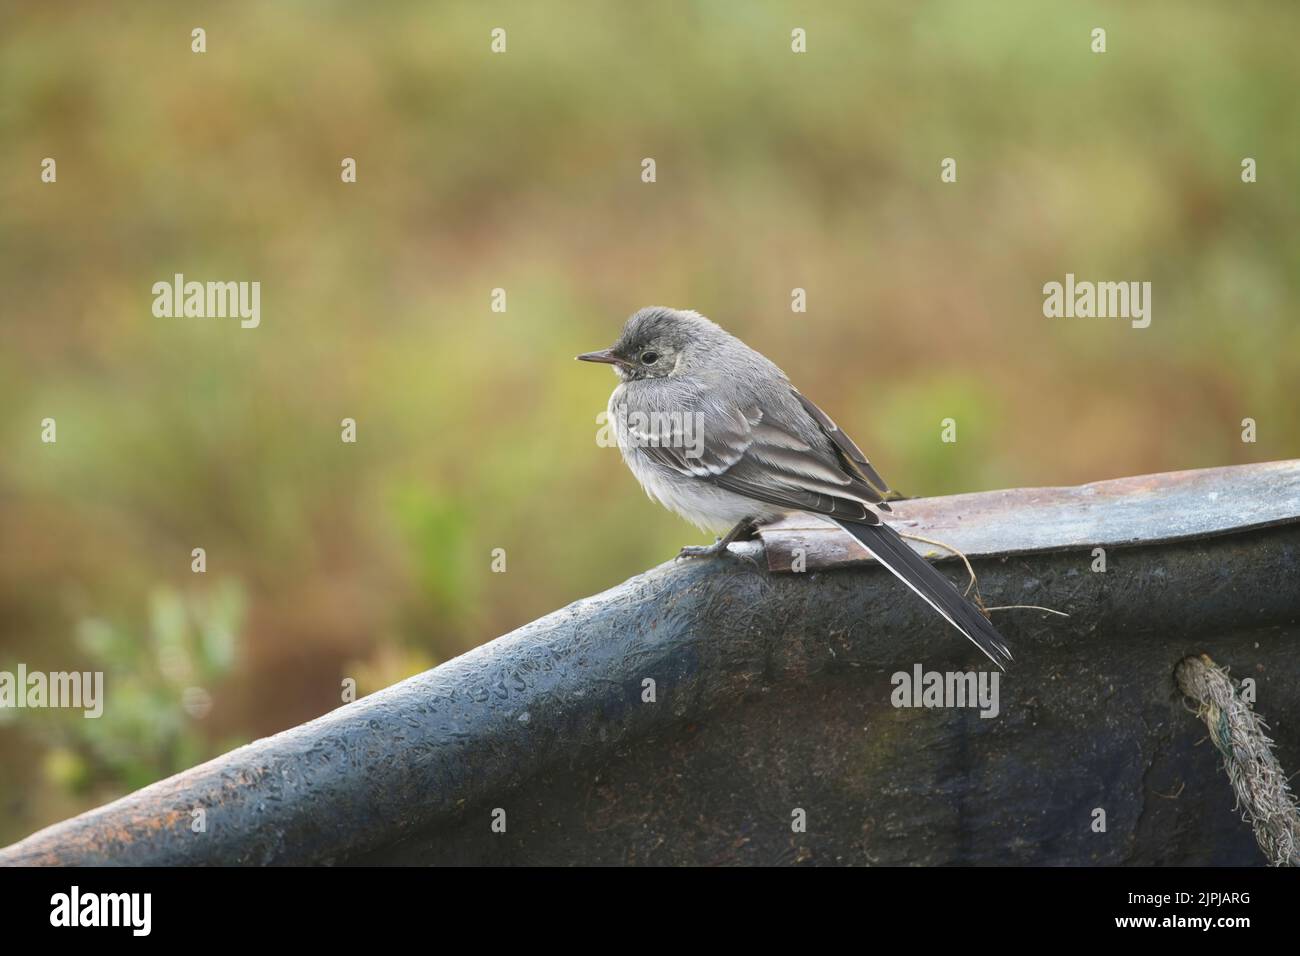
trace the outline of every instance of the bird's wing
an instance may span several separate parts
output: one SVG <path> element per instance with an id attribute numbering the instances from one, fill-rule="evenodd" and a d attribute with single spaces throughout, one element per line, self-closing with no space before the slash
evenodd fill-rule
<path id="1" fill-rule="evenodd" d="M 845 466 L 873 487 L 884 498 L 891 494 L 890 486 L 871 464 L 865 455 L 848 435 L 838 428 L 835 422 L 814 403 L 796 389 L 790 388 L 795 397 L 828 438 L 833 442 L 844 460 Z"/>
<path id="2" fill-rule="evenodd" d="M 842 450 L 817 419 L 796 402 L 763 405 L 758 401 L 730 410 L 702 400 L 685 423 L 679 419 L 652 432 L 629 426 L 630 434 L 650 457 L 661 465 L 764 503 L 871 524 L 879 520 L 867 505 L 882 505 L 883 494 L 856 471 L 847 468 Z"/>

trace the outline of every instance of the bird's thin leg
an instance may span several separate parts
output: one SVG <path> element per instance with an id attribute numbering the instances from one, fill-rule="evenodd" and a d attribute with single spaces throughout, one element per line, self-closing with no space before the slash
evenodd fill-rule
<path id="1" fill-rule="evenodd" d="M 685 546 L 681 548 L 678 557 L 712 557 L 725 553 L 732 542 L 751 538 L 756 531 L 757 525 L 752 517 L 747 517 L 739 522 L 723 537 L 718 539 L 712 546 Z"/>

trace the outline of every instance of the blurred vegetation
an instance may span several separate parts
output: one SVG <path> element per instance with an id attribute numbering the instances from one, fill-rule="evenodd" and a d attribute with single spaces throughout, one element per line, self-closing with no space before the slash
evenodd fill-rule
<path id="1" fill-rule="evenodd" d="M 50 780 L 78 793 L 110 780 L 129 789 L 142 787 L 179 768 L 205 760 L 209 747 L 198 726 L 211 710 L 212 698 L 207 687 L 223 679 L 232 668 L 243 611 L 240 588 L 227 581 L 203 597 L 184 598 L 167 588 L 150 595 L 147 626 L 142 632 L 121 629 L 108 622 L 87 618 L 79 623 L 77 646 L 84 658 L 83 669 L 104 674 L 105 698 L 113 701 L 98 718 L 85 719 L 81 711 L 32 711 L 28 721 L 40 728 L 48 748 L 44 767 Z M 226 741 L 226 749 L 240 744 L 240 740 Z M 0 711 L 12 718 L 15 711 Z"/>
<path id="2" fill-rule="evenodd" d="M 571 356 L 610 343 L 625 315 L 647 303 L 698 308 L 766 353 L 846 428 L 906 494 L 926 495 L 1293 457 L 1300 442 L 1297 200 L 1300 7 L 1290 3 L 721 3 L 72 3 L 0 7 L 0 668 L 105 669 L 108 701 L 103 719 L 18 711 L 0 725 L 0 844 L 180 768 L 337 707 L 345 676 L 365 694 L 662 561 L 700 535 L 646 500 L 617 457 L 593 441 L 613 378 Z M 1070 272 L 1084 279 L 1153 281 L 1153 325 L 1138 332 L 1119 320 L 1045 320 L 1041 286 Z M 262 324 L 152 317 L 150 285 L 180 272 L 193 280 L 261 280 Z M 508 54 L 489 53 L 489 30 L 507 28 Z M 959 442 L 939 443 L 939 420 L 958 419 Z M 939 183 L 943 156 L 958 158 L 958 183 Z M 1091 27 L 1108 29 L 1108 53 L 1089 52 Z M 1259 183 L 1240 182 L 1241 157 L 1258 159 Z M 808 54 L 790 53 L 791 27 L 808 30 Z M 39 443 L 42 418 L 58 420 L 58 444 Z M 357 158 L 358 183 L 340 183 L 342 157 Z M 1245 416 L 1259 421 L 1258 444 L 1238 440 Z M 342 418 L 360 423 L 356 445 L 339 442 Z M 207 549 L 208 573 L 190 573 L 191 548 Z M 792 288 L 808 289 L 808 313 L 791 314 Z M 45 156 L 58 160 L 58 184 L 38 180 Z M 206 28 L 208 53 L 190 53 L 192 27 Z M 658 183 L 641 183 L 640 160 L 657 160 Z M 507 289 L 508 312 L 489 311 L 494 287 Z M 508 553 L 508 573 L 491 573 L 495 547 Z"/>

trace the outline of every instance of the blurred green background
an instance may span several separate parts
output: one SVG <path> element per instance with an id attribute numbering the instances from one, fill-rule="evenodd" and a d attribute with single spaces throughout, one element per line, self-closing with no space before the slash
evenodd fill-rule
<path id="1" fill-rule="evenodd" d="M 595 430 L 614 377 L 571 356 L 611 343 L 624 316 L 648 303 L 699 309 L 766 353 L 846 428 L 904 493 L 928 495 L 1293 457 L 1300 442 L 1297 191 L 1300 6 L 1293 3 L 590 3 L 33 3 L 0 8 L 0 669 L 105 670 L 108 700 L 101 721 L 59 711 L 0 711 L 0 844 L 225 750 L 336 708 L 346 676 L 366 694 L 662 561 L 703 536 L 648 501 Z M 1153 324 L 1140 332 L 1121 320 L 1044 319 L 1042 286 L 1070 272 L 1082 279 L 1152 281 Z M 179 271 L 192 280 L 260 280 L 263 323 L 153 317 L 151 285 Z M 958 419 L 958 443 L 939 442 L 940 419 Z M 958 159 L 958 183 L 940 183 L 939 161 Z M 791 28 L 807 29 L 808 54 L 790 53 Z M 207 574 L 190 573 L 191 548 L 207 548 Z M 507 29 L 508 53 L 489 52 L 491 28 Z M 1108 29 L 1108 53 L 1090 52 L 1092 27 Z M 339 182 L 344 156 L 358 160 L 358 183 Z M 1239 179 L 1244 156 L 1259 161 L 1259 183 Z M 58 444 L 39 442 L 44 417 L 57 419 Z M 342 418 L 358 420 L 357 444 L 340 442 Z M 1245 416 L 1258 420 L 1258 444 L 1240 442 Z M 56 185 L 38 178 L 45 156 L 58 160 Z M 808 313 L 790 311 L 792 288 L 807 289 Z M 658 182 L 641 182 L 642 158 L 657 160 Z M 189 50 L 195 26 L 207 30 L 207 53 Z M 507 289 L 506 313 L 489 310 L 493 288 Z M 492 573 L 492 548 L 506 549 L 507 573 Z"/>

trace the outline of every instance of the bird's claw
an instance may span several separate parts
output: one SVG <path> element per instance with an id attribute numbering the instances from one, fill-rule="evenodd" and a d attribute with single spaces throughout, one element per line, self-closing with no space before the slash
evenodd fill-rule
<path id="1" fill-rule="evenodd" d="M 723 557 L 742 560 L 751 564 L 757 569 L 762 570 L 762 565 L 754 554 L 743 551 L 730 550 L 728 542 L 720 540 L 713 545 L 707 546 L 684 546 L 674 560 L 680 560 L 692 558 L 718 558 Z"/>
<path id="2" fill-rule="evenodd" d="M 729 543 L 719 538 L 713 545 L 705 546 L 682 546 L 676 559 L 699 557 L 715 557 L 727 552 Z"/>

